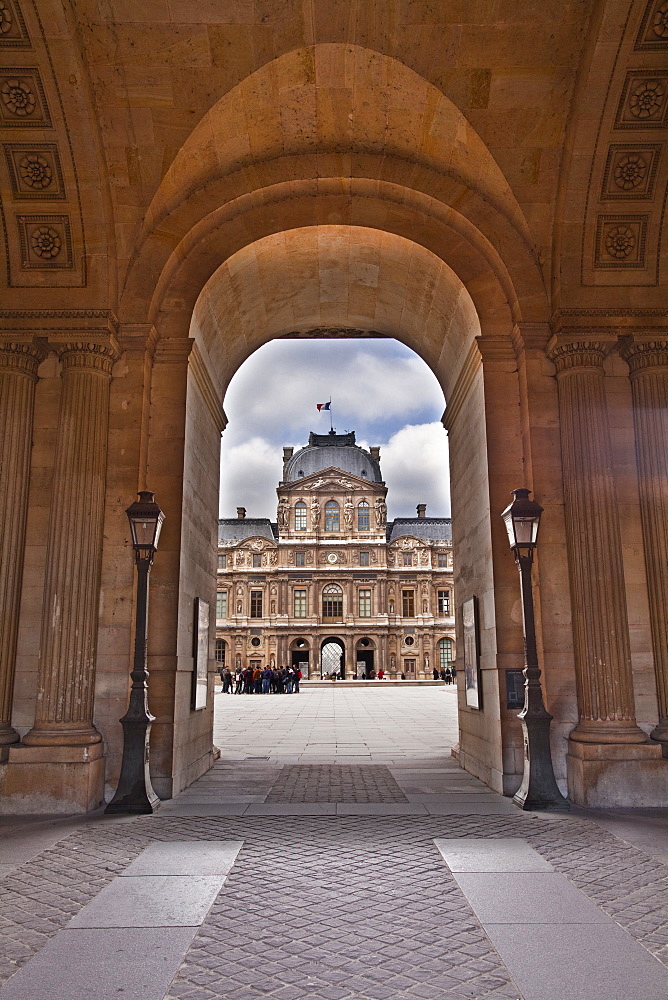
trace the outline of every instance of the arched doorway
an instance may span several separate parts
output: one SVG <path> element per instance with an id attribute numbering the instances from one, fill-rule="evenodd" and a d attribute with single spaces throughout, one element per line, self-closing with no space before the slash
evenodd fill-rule
<path id="1" fill-rule="evenodd" d="M 323 640 L 321 644 L 320 657 L 320 670 L 321 678 L 326 679 L 335 676 L 341 679 L 345 678 L 345 647 L 343 641 L 337 637 L 328 637 Z"/>

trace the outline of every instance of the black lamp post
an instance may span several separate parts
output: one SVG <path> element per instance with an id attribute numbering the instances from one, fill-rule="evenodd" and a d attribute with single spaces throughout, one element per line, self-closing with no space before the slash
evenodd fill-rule
<path id="1" fill-rule="evenodd" d="M 538 503 L 529 499 L 530 491 L 525 488 L 512 491 L 514 499 L 502 514 L 520 576 L 525 655 L 524 678 L 525 697 L 523 710 L 517 715 L 522 721 L 524 740 L 524 768 L 522 784 L 512 800 L 523 810 L 552 809 L 567 810 L 571 807 L 560 791 L 555 780 L 550 750 L 550 725 L 552 718 L 544 706 L 540 680 L 541 672 L 538 665 L 531 577 L 531 570 L 542 508 Z"/>
<path id="2" fill-rule="evenodd" d="M 128 711 L 120 721 L 123 727 L 124 739 L 121 773 L 115 795 L 105 809 L 105 813 L 131 813 L 135 814 L 154 813 L 160 801 L 151 784 L 149 768 L 149 740 L 151 725 L 154 719 L 148 709 L 147 690 L 147 632 L 149 575 L 156 550 L 164 516 L 151 491 L 141 491 L 138 498 L 126 511 L 129 518 L 138 576 L 134 660 L 131 674 L 132 682 Z"/>

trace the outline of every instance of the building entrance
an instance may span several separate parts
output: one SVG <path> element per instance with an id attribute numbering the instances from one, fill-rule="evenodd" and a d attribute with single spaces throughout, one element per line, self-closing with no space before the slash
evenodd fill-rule
<path id="1" fill-rule="evenodd" d="M 341 679 L 345 679 L 345 659 L 343 642 L 336 638 L 328 638 L 323 643 L 321 649 L 321 677 L 325 678 L 336 676 Z"/>

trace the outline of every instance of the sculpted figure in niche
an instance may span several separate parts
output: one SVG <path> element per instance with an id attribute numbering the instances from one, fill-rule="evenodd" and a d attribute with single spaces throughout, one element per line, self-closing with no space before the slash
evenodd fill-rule
<path id="1" fill-rule="evenodd" d="M 290 506 L 289 501 L 285 498 L 281 498 L 278 505 L 277 514 L 277 520 L 279 528 L 287 528 L 289 524 L 289 514 Z"/>
<path id="2" fill-rule="evenodd" d="M 314 529 L 319 527 L 320 519 L 320 504 L 317 498 L 314 497 L 310 504 L 311 518 L 311 524 Z"/>
<path id="3" fill-rule="evenodd" d="M 377 528 L 381 528 L 385 526 L 387 517 L 387 506 L 384 500 L 380 497 L 376 499 L 374 506 L 376 526 Z"/>
<path id="4" fill-rule="evenodd" d="M 345 526 L 348 530 L 352 530 L 354 513 L 354 506 L 352 497 L 348 496 L 345 500 L 344 505 L 344 522 Z"/>
<path id="5" fill-rule="evenodd" d="M 429 561 L 429 553 L 427 549 L 423 549 L 420 553 L 420 562 L 424 565 L 428 565 Z"/>
<path id="6" fill-rule="evenodd" d="M 269 563 L 272 565 L 276 565 L 278 560 L 278 554 L 276 550 L 272 550 L 268 553 Z"/>

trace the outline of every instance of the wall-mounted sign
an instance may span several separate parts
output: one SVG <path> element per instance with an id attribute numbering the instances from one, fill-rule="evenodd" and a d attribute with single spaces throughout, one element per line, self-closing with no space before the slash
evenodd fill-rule
<path id="1" fill-rule="evenodd" d="M 194 666 L 192 692 L 192 708 L 197 711 L 205 708 L 207 704 L 208 684 L 209 627 L 209 604 L 199 598 L 195 598 L 194 605 L 194 627 L 193 644 Z"/>
<path id="2" fill-rule="evenodd" d="M 467 706 L 478 710 L 482 710 L 482 689 L 479 664 L 479 636 L 477 598 L 473 596 L 462 604 L 465 681 L 465 693 Z"/>

